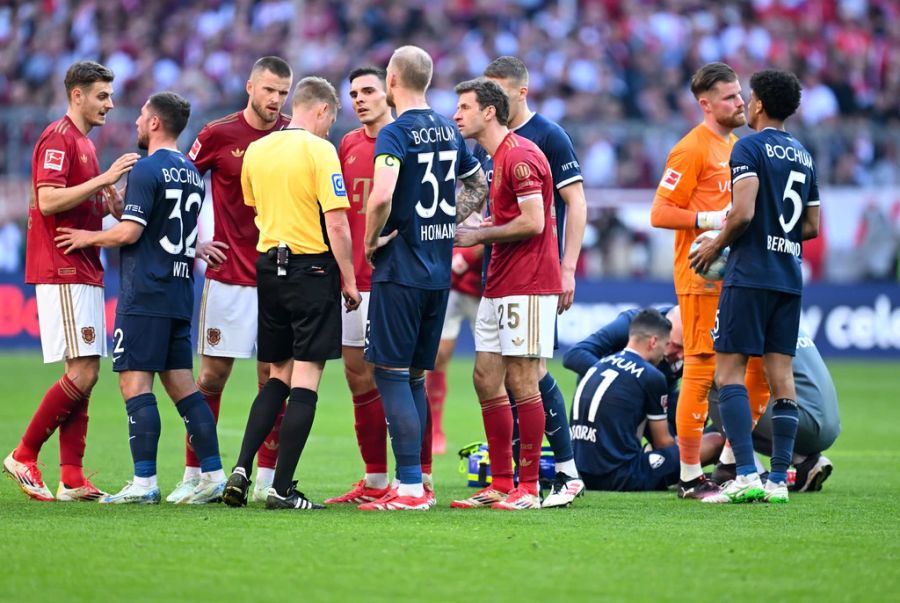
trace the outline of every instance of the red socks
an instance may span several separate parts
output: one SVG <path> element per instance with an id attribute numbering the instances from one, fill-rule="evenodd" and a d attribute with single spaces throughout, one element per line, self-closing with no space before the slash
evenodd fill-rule
<path id="1" fill-rule="evenodd" d="M 81 399 L 79 404 L 73 409 L 67 420 L 59 426 L 60 468 L 60 481 L 70 488 L 77 488 L 84 485 L 83 459 L 85 451 L 88 425 L 88 409 L 89 399 L 85 397 Z"/>
<path id="2" fill-rule="evenodd" d="M 279 447 L 279 435 L 286 408 L 286 401 L 282 401 L 281 409 L 277 417 L 269 434 L 260 446 L 257 452 L 257 468 L 275 469 Z"/>
<path id="3" fill-rule="evenodd" d="M 480 401 L 490 457 L 490 466 L 492 478 L 492 487 L 501 492 L 507 493 L 513 489 L 513 471 L 512 448 L 513 422 L 512 412 L 508 396 L 504 395 L 494 398 Z"/>
<path id="4" fill-rule="evenodd" d="M 220 410 L 222 391 L 214 392 L 204 389 L 198 383 L 198 389 L 205 399 L 212 412 L 217 424 Z M 185 465 L 188 467 L 200 467 L 200 462 L 190 444 L 190 436 L 186 435 L 186 457 Z"/>
<path id="5" fill-rule="evenodd" d="M 422 445 L 420 455 L 421 470 L 424 474 L 432 474 L 432 451 L 433 437 L 432 412 L 430 406 L 427 402 L 427 393 L 426 396 L 426 422 L 422 430 Z"/>
<path id="6" fill-rule="evenodd" d="M 537 488 L 539 477 L 541 447 L 544 433 L 545 419 L 540 393 L 538 392 L 517 401 L 517 405 L 520 441 L 519 476 L 519 486 L 527 490 L 531 495 L 538 495 Z"/>
<path id="7" fill-rule="evenodd" d="M 427 371 L 425 385 L 427 398 L 431 411 L 433 427 L 433 433 L 443 433 L 442 421 L 444 405 L 447 391 L 446 378 L 446 373 L 442 371 Z"/>
<path id="8" fill-rule="evenodd" d="M 21 462 L 35 462 L 42 446 L 54 431 L 69 418 L 70 414 L 76 411 L 83 401 L 86 406 L 86 400 L 83 394 L 67 376 L 63 375 L 61 379 L 51 386 L 45 394 L 38 408 L 32 418 L 14 454 L 14 458 Z"/>
<path id="9" fill-rule="evenodd" d="M 387 473 L 387 428 L 382 399 L 377 388 L 360 395 L 352 396 L 355 423 L 354 425 L 358 444 L 365 466 L 365 473 Z"/>

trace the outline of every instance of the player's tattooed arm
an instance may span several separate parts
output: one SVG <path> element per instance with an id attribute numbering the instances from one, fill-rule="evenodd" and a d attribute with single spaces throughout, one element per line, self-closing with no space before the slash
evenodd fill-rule
<path id="1" fill-rule="evenodd" d="M 456 223 L 459 224 L 465 220 L 468 216 L 474 212 L 479 212 L 483 209 L 487 194 L 488 187 L 486 178 L 483 171 L 479 169 L 471 176 L 465 179 L 461 180 L 462 188 L 456 195 Z"/>

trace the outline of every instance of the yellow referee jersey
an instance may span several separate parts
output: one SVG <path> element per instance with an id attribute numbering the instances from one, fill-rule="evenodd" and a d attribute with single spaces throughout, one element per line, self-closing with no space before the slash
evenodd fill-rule
<path id="1" fill-rule="evenodd" d="M 264 252 L 284 241 L 294 254 L 316 254 L 328 251 L 320 213 L 350 208 L 337 153 L 330 142 L 302 129 L 287 129 L 272 133 L 250 144 L 244 154 L 241 178 L 244 203 L 257 209 L 256 224 L 260 232 L 257 251 Z"/>

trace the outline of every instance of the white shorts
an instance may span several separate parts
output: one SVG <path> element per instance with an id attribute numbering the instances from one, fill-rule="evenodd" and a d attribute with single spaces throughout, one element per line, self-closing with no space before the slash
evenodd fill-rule
<path id="1" fill-rule="evenodd" d="M 37 284 L 36 294 L 43 358 L 45 364 L 73 358 L 95 356 L 105 357 L 107 353 L 104 289 L 98 286 L 82 284 Z"/>
<path id="2" fill-rule="evenodd" d="M 466 320 L 474 332 L 474 328 L 481 297 L 463 293 L 451 289 L 449 294 L 446 313 L 441 335 L 441 340 L 454 340 L 458 338 L 463 320 Z"/>
<path id="3" fill-rule="evenodd" d="M 257 287 L 228 284 L 206 278 L 200 305 L 197 347 L 197 354 L 215 357 L 240 358 L 251 358 L 256 347 L 258 315 Z"/>
<path id="4" fill-rule="evenodd" d="M 363 348 L 365 345 L 365 338 L 366 326 L 370 295 L 369 291 L 360 292 L 362 300 L 358 309 L 348 313 L 343 305 L 343 297 L 341 303 L 342 337 L 342 346 Z"/>
<path id="5" fill-rule="evenodd" d="M 503 356 L 552 358 L 554 349 L 554 333 L 558 299 L 558 295 L 517 295 L 498 298 L 482 298 L 478 310 L 475 326 L 475 351 L 497 353 Z"/>

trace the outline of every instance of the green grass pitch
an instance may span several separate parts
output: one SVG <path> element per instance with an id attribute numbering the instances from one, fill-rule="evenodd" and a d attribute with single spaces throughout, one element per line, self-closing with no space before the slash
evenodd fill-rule
<path id="1" fill-rule="evenodd" d="M 450 500 L 468 493 L 455 453 L 435 458 L 438 508 L 426 513 L 361 513 L 350 507 L 314 512 L 268 512 L 256 505 L 238 511 L 219 505 L 196 507 L 104 507 L 88 504 L 40 503 L 26 499 L 9 479 L 0 480 L 0 601 L 351 601 L 565 600 L 670 601 L 754 600 L 759 601 L 896 601 L 900 595 L 900 470 L 900 411 L 896 363 L 830 362 L 841 400 L 844 433 L 829 453 L 836 470 L 821 493 L 793 496 L 789 505 L 709 506 L 675 499 L 674 493 L 630 494 L 589 494 L 570 509 L 517 513 L 449 510 Z M 353 433 L 351 405 L 339 362 L 332 362 L 325 372 L 314 430 L 298 469 L 300 487 L 316 501 L 341 492 L 360 476 L 362 469 Z M 86 466 L 98 472 L 93 480 L 102 488 L 117 490 L 132 475 L 123 405 L 107 360 L 92 399 Z M 59 365 L 43 366 L 35 353 L 0 356 L 0 451 L 4 456 L 14 447 L 45 388 L 59 376 Z M 451 450 L 484 436 L 470 380 L 471 359 L 461 358 L 452 362 L 445 423 Z M 253 363 L 239 361 L 223 402 L 219 435 L 226 469 L 234 461 L 256 384 Z M 163 424 L 158 473 L 164 496 L 181 477 L 184 429 L 175 410 L 158 390 Z M 43 449 L 44 477 L 52 491 L 58 479 L 58 449 L 55 437 Z M 567 396 L 573 394 L 574 377 L 557 364 L 552 368 Z"/>

